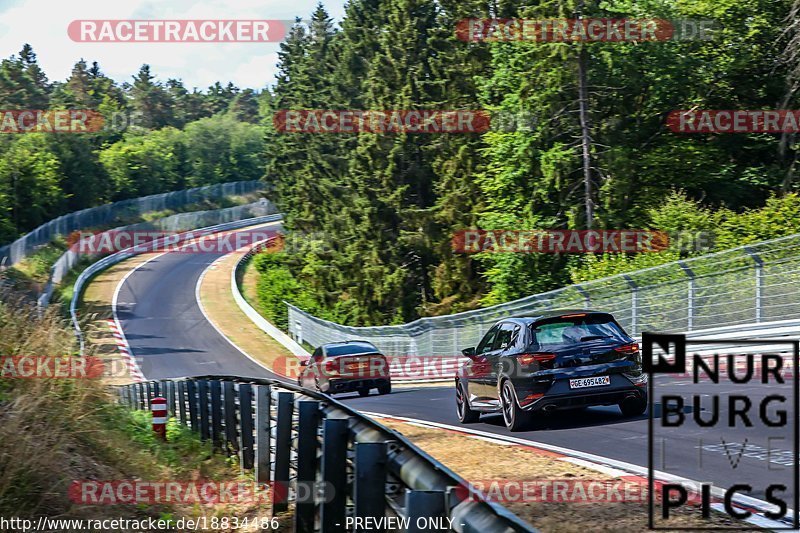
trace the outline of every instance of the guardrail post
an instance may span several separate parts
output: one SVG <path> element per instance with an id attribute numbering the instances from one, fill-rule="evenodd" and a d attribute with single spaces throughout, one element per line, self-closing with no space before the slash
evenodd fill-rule
<path id="1" fill-rule="evenodd" d="M 150 402 L 153 395 L 153 383 L 149 381 L 145 383 L 145 401 L 144 410 L 150 410 Z"/>
<path id="2" fill-rule="evenodd" d="M 407 532 L 426 532 L 431 531 L 427 520 L 420 521 L 419 526 L 417 522 L 419 518 L 442 518 L 447 517 L 445 491 L 428 490 L 408 490 L 406 494 L 406 511 L 409 522 Z"/>
<path id="3" fill-rule="evenodd" d="M 325 484 L 326 489 L 334 491 L 332 497 L 326 497 L 321 507 L 321 533 L 338 533 L 344 530 L 346 512 L 347 490 L 347 465 L 346 461 L 349 432 L 349 419 L 328 419 L 323 422 L 322 469 L 322 480 Z"/>
<path id="4" fill-rule="evenodd" d="M 187 426 L 186 397 L 186 381 L 181 381 L 174 384 L 177 386 L 177 395 L 178 411 L 181 425 Z"/>
<path id="5" fill-rule="evenodd" d="M 152 384 L 152 388 L 153 398 L 156 397 L 160 397 L 161 395 L 161 391 L 160 382 L 158 381 L 153 381 Z"/>
<path id="6" fill-rule="evenodd" d="M 228 446 L 238 453 L 239 450 L 238 435 L 236 424 L 237 420 L 236 409 L 235 384 L 231 381 L 225 381 L 223 384 L 224 422 L 225 430 L 225 437 Z"/>
<path id="7" fill-rule="evenodd" d="M 209 383 L 205 380 L 200 380 L 197 387 L 198 391 L 199 421 L 201 440 L 205 441 L 210 438 L 209 417 L 209 401 L 208 397 Z"/>
<path id="8" fill-rule="evenodd" d="M 271 396 L 271 387 L 268 385 L 256 385 L 256 433 L 255 450 L 256 454 L 255 475 L 257 483 L 269 483 L 271 478 L 270 476 L 271 416 L 270 412 Z"/>
<path id="9" fill-rule="evenodd" d="M 189 414 L 189 419 L 192 431 L 196 433 L 200 432 L 200 422 L 198 398 L 198 388 L 197 383 L 193 380 L 188 380 L 185 384 L 187 395 L 187 402 Z"/>
<path id="10" fill-rule="evenodd" d="M 240 465 L 243 470 L 251 470 L 254 466 L 254 427 L 252 397 L 252 385 L 245 383 L 240 383 L 238 387 L 240 427 L 239 436 L 239 449 Z"/>
<path id="11" fill-rule="evenodd" d="M 763 278 L 763 272 L 764 260 L 751 248 L 748 247 L 743 250 L 753 259 L 755 266 L 755 321 L 759 324 L 763 318 L 763 287 L 764 283 Z"/>
<path id="12" fill-rule="evenodd" d="M 288 494 L 290 474 L 291 436 L 293 421 L 294 394 L 290 392 L 279 392 L 278 397 L 276 429 L 275 458 L 275 467 L 273 485 L 273 515 L 288 510 Z"/>
<path id="13" fill-rule="evenodd" d="M 210 383 L 211 403 L 211 434 L 214 447 L 221 448 L 223 439 L 222 434 L 222 409 L 221 386 L 220 382 L 216 380 L 212 380 Z"/>
<path id="14" fill-rule="evenodd" d="M 145 387 L 143 383 L 136 383 L 135 385 L 136 397 L 138 405 L 138 410 L 144 410 L 145 408 L 146 401 L 145 399 L 146 391 Z"/>
<path id="15" fill-rule="evenodd" d="M 320 405 L 318 401 L 299 401 L 298 405 L 297 448 L 297 496 L 294 527 L 295 533 L 313 533 L 315 526 L 315 486 L 317 466 L 318 431 L 320 419 Z"/>
<path id="16" fill-rule="evenodd" d="M 355 480 L 354 489 L 355 517 L 373 517 L 378 518 L 386 515 L 386 500 L 385 496 L 387 463 L 387 445 L 383 442 L 377 442 L 371 443 L 361 442 L 355 444 Z M 385 528 L 376 526 L 373 530 L 379 533 L 383 532 Z M 378 524 L 377 520 L 373 524 Z"/>
<path id="17" fill-rule="evenodd" d="M 638 286 L 629 275 L 622 275 L 623 278 L 627 283 L 631 290 L 631 336 L 636 336 L 636 333 L 638 325 Z"/>
<path id="18" fill-rule="evenodd" d="M 176 390 L 175 392 L 176 383 L 171 381 L 166 381 L 165 385 L 167 397 L 167 401 L 168 411 L 170 415 L 175 416 L 176 414 Z"/>
<path id="19" fill-rule="evenodd" d="M 688 277 L 687 310 L 687 331 L 693 330 L 695 309 L 694 303 L 695 297 L 695 280 L 696 276 L 692 269 L 687 266 L 684 261 L 679 261 L 678 263 L 681 268 Z"/>

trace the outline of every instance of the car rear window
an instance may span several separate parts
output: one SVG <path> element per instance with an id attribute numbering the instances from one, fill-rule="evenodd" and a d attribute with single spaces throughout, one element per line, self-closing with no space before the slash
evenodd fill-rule
<path id="1" fill-rule="evenodd" d="M 531 334 L 532 344 L 542 347 L 571 345 L 594 340 L 607 340 L 625 342 L 629 339 L 624 332 L 609 315 L 601 314 L 579 314 L 553 318 L 538 322 L 531 325 Z"/>
<path id="2" fill-rule="evenodd" d="M 326 357 L 334 357 L 346 355 L 366 354 L 371 353 L 376 353 L 377 349 L 373 346 L 362 344 L 345 344 L 328 347 L 326 349 Z"/>

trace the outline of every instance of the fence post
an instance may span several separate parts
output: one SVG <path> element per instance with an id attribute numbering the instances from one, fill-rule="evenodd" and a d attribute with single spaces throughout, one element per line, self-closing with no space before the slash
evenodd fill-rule
<path id="1" fill-rule="evenodd" d="M 288 503 L 290 471 L 291 440 L 294 394 L 290 392 L 279 392 L 278 397 L 276 429 L 275 458 L 275 466 L 273 484 L 273 515 L 288 510 Z"/>
<path id="2" fill-rule="evenodd" d="M 355 443 L 355 480 L 354 489 L 355 517 L 373 517 L 377 518 L 385 516 L 386 509 L 385 489 L 387 464 L 387 447 L 385 442 L 364 443 Z M 385 529 L 379 525 L 372 530 L 378 533 L 382 533 Z M 377 520 L 372 524 L 378 524 Z"/>
<path id="3" fill-rule="evenodd" d="M 340 533 L 344 528 L 346 512 L 347 488 L 347 463 L 343 460 L 347 454 L 349 431 L 349 419 L 325 419 L 323 426 L 322 465 L 322 480 L 325 484 L 325 487 L 333 489 L 333 496 L 325 499 L 321 507 L 321 533 Z"/>
<path id="4" fill-rule="evenodd" d="M 167 405 L 169 414 L 174 416 L 176 413 L 176 393 L 175 389 L 176 387 L 176 383 L 172 381 L 166 381 L 165 385 L 167 396 Z"/>
<path id="5" fill-rule="evenodd" d="M 145 385 L 145 402 L 144 409 L 149 410 L 150 406 L 151 399 L 153 396 L 153 382 L 148 381 Z"/>
<path id="6" fill-rule="evenodd" d="M 255 475 L 257 483 L 269 483 L 271 478 L 270 476 L 271 416 L 270 412 L 271 394 L 270 385 L 256 385 L 256 433 L 255 450 L 256 456 L 255 471 Z"/>
<path id="7" fill-rule="evenodd" d="M 320 418 L 319 401 L 299 401 L 298 405 L 297 452 L 297 496 L 294 529 L 295 533 L 313 533 L 315 525 L 315 484 L 317 468 L 317 457 L 318 431 Z"/>
<path id="8" fill-rule="evenodd" d="M 743 250 L 754 260 L 755 276 L 755 320 L 758 324 L 763 320 L 763 271 L 764 261 L 752 248 L 747 247 Z"/>
<path id="9" fill-rule="evenodd" d="M 681 268 L 688 278 L 687 311 L 687 331 L 693 330 L 695 309 L 694 303 L 695 297 L 695 274 L 691 268 L 683 261 L 679 261 L 678 263 Z"/>
<path id="10" fill-rule="evenodd" d="M 161 395 L 161 391 L 160 382 L 158 381 L 153 381 L 152 384 L 152 389 L 153 397 L 160 397 Z"/>
<path id="11" fill-rule="evenodd" d="M 131 409 L 136 409 L 138 406 L 138 402 L 136 394 L 136 390 L 135 385 L 129 385 L 125 388 L 127 389 L 127 394 L 128 404 Z"/>
<path id="12" fill-rule="evenodd" d="M 187 425 L 186 400 L 186 381 L 180 381 L 175 384 L 177 387 L 177 392 L 178 412 L 180 419 L 181 425 Z"/>
<path id="13" fill-rule="evenodd" d="M 187 394 L 187 400 L 191 430 L 197 434 L 200 430 L 200 419 L 198 405 L 198 383 L 192 380 L 190 380 L 185 383 Z"/>
<path id="14" fill-rule="evenodd" d="M 638 323 L 638 286 L 629 275 L 624 275 L 622 276 L 627 283 L 631 290 L 631 336 L 635 336 L 637 331 Z"/>
<path id="15" fill-rule="evenodd" d="M 249 470 L 253 469 L 254 463 L 254 430 L 252 400 L 252 384 L 240 383 L 238 387 L 240 428 L 239 435 L 239 449 L 240 465 L 243 470 Z"/>
<path id="16" fill-rule="evenodd" d="M 221 383 L 217 380 L 213 380 L 210 382 L 211 404 L 211 434 L 214 447 L 221 448 L 223 439 L 222 436 L 222 410 Z"/>
<path id="17" fill-rule="evenodd" d="M 205 441 L 210 438 L 209 417 L 209 401 L 208 397 L 209 383 L 205 380 L 200 380 L 198 383 L 198 396 L 199 416 L 200 418 L 199 423 L 201 440 Z"/>
<path id="18" fill-rule="evenodd" d="M 231 381 L 225 381 L 223 384 L 224 423 L 225 429 L 225 436 L 228 446 L 232 448 L 235 452 L 239 452 L 238 434 L 236 424 L 237 419 L 236 412 L 235 383 Z"/>
<path id="19" fill-rule="evenodd" d="M 418 518 L 447 517 L 445 491 L 430 490 L 408 490 L 406 493 L 406 501 L 407 515 L 409 522 L 407 532 L 427 532 L 430 528 L 417 526 L 417 522 Z"/>
<path id="20" fill-rule="evenodd" d="M 582 286 L 576 284 L 575 288 L 584 299 L 584 305 L 585 309 L 590 309 L 591 307 L 591 298 L 589 292 L 585 290 Z"/>
<path id="21" fill-rule="evenodd" d="M 144 383 L 135 383 L 136 396 L 139 410 L 144 410 L 146 403 L 145 397 L 146 393 L 146 389 Z"/>

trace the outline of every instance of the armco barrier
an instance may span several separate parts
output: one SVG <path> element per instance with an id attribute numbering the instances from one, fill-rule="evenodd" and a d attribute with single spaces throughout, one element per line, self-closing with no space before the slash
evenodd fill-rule
<path id="1" fill-rule="evenodd" d="M 145 245 L 132 247 L 110 255 L 94 263 L 82 272 L 75 282 L 73 295 L 70 304 L 70 313 L 75 331 L 80 343 L 80 353 L 84 354 L 84 340 L 77 314 L 77 305 L 86 283 L 97 273 L 111 266 L 141 253 L 145 253 L 163 243 L 163 239 L 157 239 Z M 194 229 L 180 235 L 184 237 L 188 236 L 195 238 L 215 233 L 237 229 L 258 224 L 278 221 L 282 219 L 282 214 L 271 214 L 265 216 L 233 221 L 198 229 Z"/>
<path id="2" fill-rule="evenodd" d="M 238 306 L 247 317 L 258 327 L 286 348 L 294 355 L 305 359 L 311 355 L 299 344 L 292 339 L 286 334 L 268 321 L 246 301 L 240 291 L 238 282 L 244 266 L 253 256 L 268 246 L 271 239 L 267 239 L 253 244 L 248 252 L 241 257 L 237 262 L 231 273 L 231 291 L 234 299 Z"/>
<path id="3" fill-rule="evenodd" d="M 241 468 L 246 471 L 254 470 L 255 481 L 272 487 L 274 495 L 289 494 L 287 499 L 277 498 L 273 505 L 273 515 L 287 510 L 290 503 L 294 504 L 294 532 L 342 533 L 353 529 L 346 527 L 346 517 L 395 517 L 412 519 L 412 525 L 407 531 L 421 531 L 413 526 L 417 518 L 451 518 L 453 530 L 460 533 L 506 533 L 535 531 L 532 527 L 498 504 L 486 501 L 465 481 L 403 437 L 330 397 L 276 380 L 223 376 L 203 377 L 147 382 L 117 387 L 120 402 L 134 409 L 150 409 L 150 401 L 157 396 L 166 396 L 170 414 L 219 449 L 238 456 Z M 298 487 L 322 487 L 323 497 L 291 502 L 293 496 L 301 492 Z M 382 527 L 370 531 L 383 532 Z"/>
<path id="4" fill-rule="evenodd" d="M 107 230 L 103 233 L 113 234 L 120 231 L 134 232 L 139 231 L 146 232 L 156 230 L 168 232 L 188 231 L 205 226 L 231 221 L 239 220 L 276 212 L 275 205 L 263 198 L 257 202 L 228 208 L 181 213 L 148 222 L 143 222 Z M 39 309 L 47 307 L 55 287 L 59 285 L 67 274 L 85 255 L 79 252 L 81 243 L 77 243 L 63 254 L 56 262 L 51 269 L 49 279 L 37 302 Z M 84 238 L 81 242 L 93 239 L 98 243 L 100 235 Z"/>
<path id="5" fill-rule="evenodd" d="M 245 181 L 219 184 L 153 195 L 120 201 L 63 215 L 40 226 L 10 244 L 0 247 L 0 267 L 11 267 L 32 252 L 37 247 L 48 243 L 58 236 L 65 236 L 77 230 L 112 224 L 123 217 L 136 216 L 149 212 L 176 208 L 206 200 L 222 198 L 228 196 L 245 194 L 264 189 L 264 183 L 259 181 Z"/>

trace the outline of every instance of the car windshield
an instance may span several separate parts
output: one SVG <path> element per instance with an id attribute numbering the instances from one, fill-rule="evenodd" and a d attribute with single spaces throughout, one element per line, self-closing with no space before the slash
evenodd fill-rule
<path id="1" fill-rule="evenodd" d="M 572 345 L 595 340 L 608 339 L 623 342 L 628 341 L 627 337 L 620 327 L 607 315 L 578 315 L 567 317 L 559 317 L 531 325 L 532 343 L 542 349 L 557 346 Z"/>
<path id="2" fill-rule="evenodd" d="M 334 357 L 346 355 L 368 354 L 373 353 L 377 353 L 377 349 L 373 346 L 361 343 L 357 344 L 353 343 L 354 344 L 346 344 L 331 346 L 326 348 L 326 357 Z"/>

